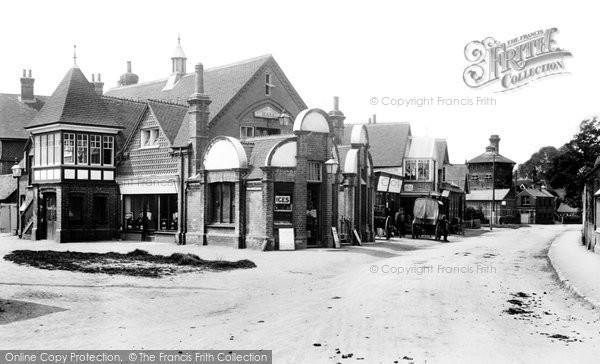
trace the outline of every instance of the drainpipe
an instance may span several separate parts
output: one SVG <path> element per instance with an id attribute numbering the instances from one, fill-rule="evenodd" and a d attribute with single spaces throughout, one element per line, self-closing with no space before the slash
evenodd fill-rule
<path id="1" fill-rule="evenodd" d="M 187 194 L 185 183 L 185 161 L 184 157 L 183 148 L 179 148 L 180 162 L 180 189 L 180 194 L 179 200 L 181 213 L 179 217 L 179 234 L 178 241 L 179 245 L 186 245 L 186 232 L 185 228 L 186 226 L 186 222 L 185 218 L 186 216 L 185 212 L 186 206 L 185 202 L 186 200 L 186 192 Z"/>

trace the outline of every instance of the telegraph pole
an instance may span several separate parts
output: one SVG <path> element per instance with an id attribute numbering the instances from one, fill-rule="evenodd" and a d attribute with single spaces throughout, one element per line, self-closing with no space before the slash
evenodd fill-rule
<path id="1" fill-rule="evenodd" d="M 496 150 L 494 146 L 493 153 L 493 160 L 492 181 L 492 199 L 490 215 L 490 232 L 493 228 L 493 222 L 495 211 L 495 168 Z"/>

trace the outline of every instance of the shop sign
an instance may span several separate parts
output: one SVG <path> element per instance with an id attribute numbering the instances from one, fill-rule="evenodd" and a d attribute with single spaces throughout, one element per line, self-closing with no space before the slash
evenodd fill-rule
<path id="1" fill-rule="evenodd" d="M 291 203 L 291 196 L 287 195 L 289 196 L 275 196 L 275 204 L 284 204 L 286 205 Z"/>
<path id="2" fill-rule="evenodd" d="M 265 107 L 260 109 L 254 112 L 254 116 L 258 118 L 273 119 L 278 119 L 280 116 L 281 114 L 282 113 L 268 106 Z"/>

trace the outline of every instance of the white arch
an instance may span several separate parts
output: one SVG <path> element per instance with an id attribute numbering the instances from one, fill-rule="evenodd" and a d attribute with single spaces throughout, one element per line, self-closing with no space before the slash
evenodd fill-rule
<path id="1" fill-rule="evenodd" d="M 347 153 L 345 158 L 343 172 L 346 173 L 358 173 L 358 163 L 357 165 L 358 155 L 359 149 L 350 149 Z"/>
<path id="2" fill-rule="evenodd" d="M 315 108 L 311 109 L 306 109 L 299 113 L 295 119 L 293 129 L 293 131 L 306 131 L 322 133 L 330 133 L 331 131 L 328 116 L 323 110 Z"/>
<path id="3" fill-rule="evenodd" d="M 207 147 L 204 156 L 203 165 L 206 170 L 234 169 L 241 168 L 248 168 L 248 163 L 247 156 L 243 147 L 239 140 L 231 137 L 220 136 L 214 138 Z"/>
<path id="4" fill-rule="evenodd" d="M 297 144 L 296 140 L 292 139 L 286 139 L 272 147 L 266 157 L 265 162 L 265 166 L 284 167 L 296 167 Z"/>
<path id="5" fill-rule="evenodd" d="M 357 144 L 365 146 L 369 146 L 369 141 L 368 132 L 365 125 L 354 125 L 351 132 L 351 144 Z"/>

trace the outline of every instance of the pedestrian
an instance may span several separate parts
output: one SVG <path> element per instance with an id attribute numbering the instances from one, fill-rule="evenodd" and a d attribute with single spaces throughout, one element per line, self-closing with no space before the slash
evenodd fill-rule
<path id="1" fill-rule="evenodd" d="M 443 237 L 445 242 L 449 242 L 447 238 L 449 233 L 449 223 L 446 217 L 446 215 L 441 215 L 439 222 L 440 232 L 440 239 L 442 235 Z"/>
<path id="2" fill-rule="evenodd" d="M 149 221 L 146 215 L 144 214 L 142 218 L 141 225 L 142 230 L 141 237 L 141 241 L 146 241 L 148 233 L 149 227 Z"/>

